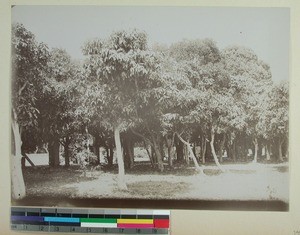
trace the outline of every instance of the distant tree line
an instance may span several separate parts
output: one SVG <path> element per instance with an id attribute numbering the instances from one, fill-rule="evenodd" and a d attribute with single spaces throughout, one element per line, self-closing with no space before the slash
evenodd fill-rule
<path id="1" fill-rule="evenodd" d="M 283 161 L 288 158 L 288 97 L 289 91 L 287 78 L 282 78 L 283 82 L 273 83 L 270 67 L 264 62 L 250 49 L 239 46 L 233 46 L 220 50 L 213 40 L 207 39 L 184 40 L 168 46 L 156 45 L 152 47 L 148 46 L 146 33 L 138 30 L 113 32 L 109 37 L 87 41 L 82 47 L 84 57 L 83 61 L 74 61 L 63 48 L 49 49 L 47 45 L 36 41 L 35 36 L 21 24 L 13 24 L 12 29 L 12 189 L 14 198 L 22 198 L 26 195 L 20 160 L 27 153 L 32 152 L 38 147 L 44 146 L 49 155 L 49 165 L 54 167 L 60 164 L 59 158 L 62 147 L 66 166 L 70 165 L 70 159 L 74 158 L 79 163 L 93 157 L 93 164 L 100 164 L 99 147 L 105 148 L 107 153 L 107 164 L 112 166 L 114 151 L 117 159 L 119 173 L 118 184 L 121 189 L 127 188 L 124 178 L 125 170 L 134 167 L 134 146 L 145 147 L 153 168 L 163 172 L 166 166 L 173 168 L 175 164 L 186 165 L 192 162 L 199 173 L 203 173 L 203 166 L 209 161 L 214 161 L 221 170 L 224 153 L 226 152 L 226 161 L 236 162 Z M 252 149 L 253 155 L 249 156 L 248 149 Z"/>

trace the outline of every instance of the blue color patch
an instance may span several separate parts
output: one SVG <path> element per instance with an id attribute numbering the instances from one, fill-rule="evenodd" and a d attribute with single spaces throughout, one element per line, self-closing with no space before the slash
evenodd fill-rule
<path id="1" fill-rule="evenodd" d="M 47 222 L 56 222 L 71 223 L 78 223 L 80 222 L 80 218 L 63 217 L 62 217 L 44 217 L 44 221 Z"/>

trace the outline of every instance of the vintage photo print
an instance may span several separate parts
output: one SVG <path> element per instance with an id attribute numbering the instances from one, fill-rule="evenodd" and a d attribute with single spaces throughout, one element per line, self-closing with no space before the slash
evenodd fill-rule
<path id="1" fill-rule="evenodd" d="M 29 6 L 17 5 L 12 7 L 11 44 L 11 195 L 12 205 L 33 206 L 91 207 L 246 210 L 289 211 L 289 203 L 289 8 L 176 7 L 108 6 Z"/>

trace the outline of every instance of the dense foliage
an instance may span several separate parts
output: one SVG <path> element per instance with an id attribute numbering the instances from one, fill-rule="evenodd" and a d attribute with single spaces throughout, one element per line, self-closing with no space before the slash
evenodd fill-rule
<path id="1" fill-rule="evenodd" d="M 23 143 L 23 153 L 43 147 L 49 152 L 49 164 L 54 167 L 60 164 L 59 156 L 61 151 L 67 167 L 72 159 L 73 164 L 100 164 L 100 147 L 106 149 L 107 165 L 112 166 L 115 152 L 119 171 L 119 187 L 126 190 L 124 179 L 125 170 L 134 166 L 134 147 L 142 147 L 146 150 L 153 168 L 163 171 L 166 166 L 187 165 L 192 161 L 198 171 L 202 172 L 202 165 L 213 160 L 222 171 L 221 161 L 243 162 L 258 161 L 285 161 L 288 157 L 288 87 L 287 78 L 282 78 L 283 82 L 277 84 L 273 82 L 270 67 L 258 58 L 252 50 L 239 46 L 234 46 L 220 50 L 215 42 L 209 39 L 184 40 L 169 46 L 151 48 L 147 43 L 147 33 L 137 30 L 113 32 L 108 38 L 101 38 L 88 41 L 82 47 L 85 60 L 75 63 L 65 50 L 56 48 L 49 50 L 46 45 L 36 42 L 33 34 L 17 23 L 12 29 L 12 83 L 12 109 L 13 119 L 19 125 Z"/>

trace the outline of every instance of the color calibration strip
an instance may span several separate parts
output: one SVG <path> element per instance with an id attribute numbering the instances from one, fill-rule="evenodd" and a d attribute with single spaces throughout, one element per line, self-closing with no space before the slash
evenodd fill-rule
<path id="1" fill-rule="evenodd" d="M 59 208 L 40 208 L 18 207 L 11 207 L 11 230 L 28 231 L 63 232 L 86 233 L 97 233 L 120 234 L 169 234 L 170 220 L 170 210 L 143 210 L 125 209 L 121 210 L 115 209 L 81 209 Z"/>

